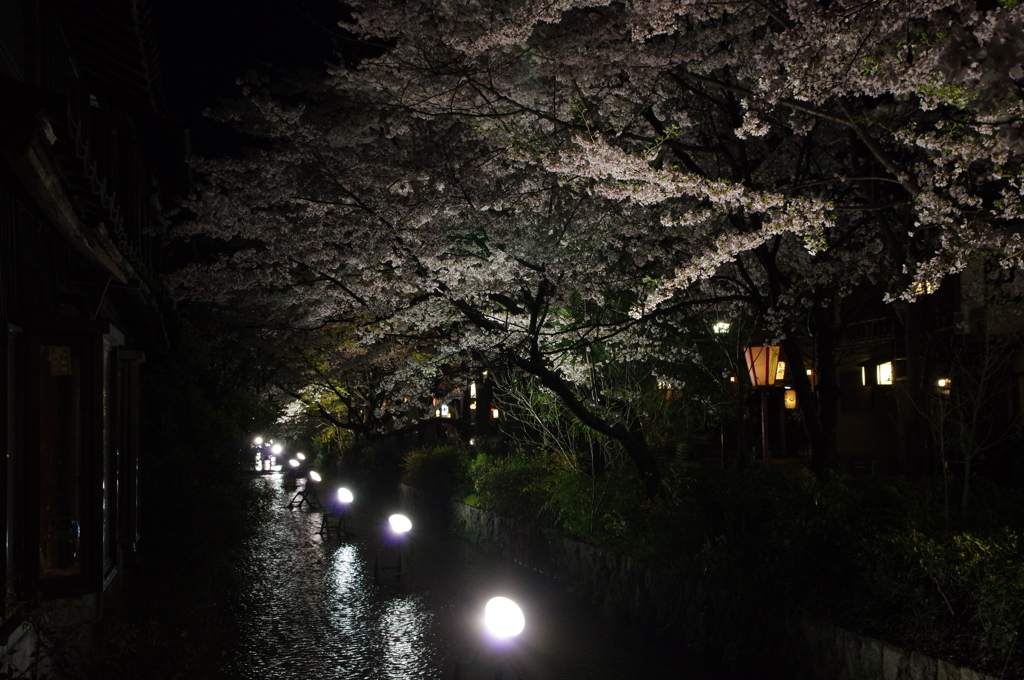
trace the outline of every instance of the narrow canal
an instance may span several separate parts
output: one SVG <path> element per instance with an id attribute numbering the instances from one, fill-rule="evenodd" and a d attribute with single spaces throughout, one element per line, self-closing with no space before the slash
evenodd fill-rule
<path id="1" fill-rule="evenodd" d="M 506 596 L 521 604 L 527 628 L 499 658 L 511 667 L 504 680 L 519 677 L 532 680 L 679 678 L 705 680 L 729 677 L 722 669 L 697 666 L 679 649 L 659 648 L 627 627 L 606 622 L 592 606 L 536 574 L 493 556 L 485 555 L 449 535 L 424 535 L 414 527 L 406 540 L 409 565 L 407 581 L 399 585 L 375 583 L 374 566 L 389 511 L 398 511 L 384 502 L 357 498 L 349 515 L 346 537 L 320 535 L 321 513 L 287 508 L 294 492 L 283 489 L 279 473 L 258 478 L 253 483 L 270 485 L 276 494 L 273 517 L 248 546 L 241 567 L 250 585 L 237 602 L 240 645 L 236 676 L 262 680 L 398 680 L 418 678 L 447 679 L 455 676 L 457 666 L 462 678 L 494 677 L 497 657 L 482 633 L 481 619 L 485 601 L 494 596 Z"/>

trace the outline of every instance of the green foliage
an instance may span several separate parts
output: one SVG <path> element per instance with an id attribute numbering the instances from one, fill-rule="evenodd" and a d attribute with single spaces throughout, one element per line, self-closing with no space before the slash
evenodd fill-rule
<path id="1" fill-rule="evenodd" d="M 470 465 L 469 472 L 480 506 L 502 515 L 519 518 L 528 522 L 538 521 L 547 502 L 546 479 L 549 473 L 545 460 L 541 457 L 529 455 L 521 450 L 509 456 L 493 456 L 480 452 Z"/>
<path id="2" fill-rule="evenodd" d="M 346 474 L 357 477 L 363 483 L 372 486 L 393 485 L 401 479 L 405 449 L 392 440 L 378 441 L 359 440 L 341 455 L 342 471 Z"/>
<path id="3" fill-rule="evenodd" d="M 407 484 L 433 492 L 445 498 L 457 496 L 461 497 L 470 491 L 469 474 L 469 465 L 473 454 L 470 448 L 460 445 L 443 445 L 434 447 L 413 449 L 406 454 L 403 465 L 404 471 L 402 481 Z"/>
<path id="4" fill-rule="evenodd" d="M 627 478 L 633 482 L 606 475 L 596 479 L 580 472 L 566 469 L 554 469 L 543 482 L 548 497 L 546 507 L 547 513 L 561 531 L 584 539 L 596 545 L 616 544 L 632 532 L 639 529 L 643 519 L 642 511 L 644 492 L 642 485 L 634 477 Z"/>
<path id="5" fill-rule="evenodd" d="M 913 631 L 934 629 L 959 631 L 970 637 L 978 648 L 996 650 L 1004 655 L 1009 652 L 1024 629 L 1024 545 L 1015 531 L 1005 529 L 985 537 L 966 532 L 942 536 L 928 536 L 916 530 L 889 535 L 874 535 L 867 540 L 859 561 L 867 581 L 879 597 L 878 606 L 906 618 Z"/>
<path id="6" fill-rule="evenodd" d="M 560 465 L 561 457 L 542 452 L 520 453 L 503 459 L 480 454 L 469 468 L 475 486 L 474 505 L 536 523 L 551 531 L 571 534 L 591 543 L 631 554 L 643 561 L 697 574 L 748 600 L 816 612 L 846 625 L 897 640 L 965 639 L 976 658 L 1005 660 L 1014 650 L 1024 622 L 1024 518 L 1021 495 L 979 480 L 973 513 L 951 528 L 945 519 L 942 481 L 911 485 L 901 479 L 857 478 L 838 475 L 823 483 L 806 471 L 789 474 L 753 469 L 741 472 L 697 465 L 678 459 L 666 469 L 666 498 L 645 501 L 640 485 L 629 475 L 613 474 L 597 479 Z"/>

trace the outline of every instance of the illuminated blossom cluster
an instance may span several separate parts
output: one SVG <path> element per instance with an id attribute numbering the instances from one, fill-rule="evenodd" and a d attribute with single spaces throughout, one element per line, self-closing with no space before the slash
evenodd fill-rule
<path id="1" fill-rule="evenodd" d="M 389 338 L 432 338 L 445 361 L 502 362 L 536 374 L 588 424 L 620 438 L 642 470 L 641 424 L 582 388 L 600 372 L 573 369 L 583 348 L 618 342 L 629 361 L 658 361 L 672 352 L 655 324 L 675 313 L 718 305 L 743 305 L 782 337 L 795 338 L 806 329 L 809 310 L 828 308 L 858 286 L 876 288 L 879 298 L 910 300 L 980 257 L 1014 268 L 1022 263 L 1021 227 L 1024 9 L 1013 5 L 982 12 L 969 0 L 718 2 L 707 0 L 363 1 L 349 30 L 379 46 L 379 54 L 353 67 L 334 67 L 327 80 L 282 87 L 247 81 L 247 97 L 218 114 L 268 142 L 244 158 L 209 161 L 201 167 L 211 180 L 186 206 L 194 218 L 178 232 L 184 238 L 214 239 L 223 245 L 221 259 L 185 269 L 172 280 L 182 296 L 209 300 L 284 327 L 312 329 L 351 323 L 364 346 Z M 440 365 L 409 352 L 401 383 L 408 383 L 416 365 Z"/>

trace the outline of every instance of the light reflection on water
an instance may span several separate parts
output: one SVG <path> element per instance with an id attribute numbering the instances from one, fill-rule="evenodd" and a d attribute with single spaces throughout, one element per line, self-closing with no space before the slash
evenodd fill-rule
<path id="1" fill-rule="evenodd" d="M 382 636 L 386 643 L 384 658 L 384 669 L 385 677 L 397 680 L 404 678 L 424 677 L 421 670 L 429 666 L 432 650 L 427 634 L 434 622 L 432 614 L 427 610 L 421 598 L 413 596 L 399 599 L 387 603 L 381 621 Z"/>
<path id="2" fill-rule="evenodd" d="M 255 586 L 238 595 L 239 657 L 233 670 L 239 677 L 263 680 L 297 680 L 302 678 L 385 679 L 444 678 L 444 646 L 436 641 L 444 636 L 425 593 L 411 589 L 381 588 L 374 583 L 372 566 L 376 548 L 372 530 L 361 527 L 352 541 L 325 540 L 319 533 L 321 514 L 286 509 L 289 498 L 274 475 L 264 478 L 279 491 L 273 516 L 251 543 L 241 568 Z"/>

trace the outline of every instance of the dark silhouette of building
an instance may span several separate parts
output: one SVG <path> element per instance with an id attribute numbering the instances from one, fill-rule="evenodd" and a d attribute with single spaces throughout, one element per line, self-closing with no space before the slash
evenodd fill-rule
<path id="1" fill-rule="evenodd" d="M 138 538 L 139 371 L 147 352 L 166 346 L 158 272 L 161 266 L 157 242 L 164 227 L 163 208 L 188 182 L 184 161 L 188 140 L 166 120 L 144 0 L 6 0 L 0 4 L 0 320 L 4 335 L 0 377 L 0 450 L 5 454 L 0 470 L 0 525 L 5 533 L 0 562 L 7 603 L 0 626 L 0 646 L 10 651 L 9 661 L 24 670 L 37 643 L 19 601 L 41 601 L 67 618 L 94 622 L 101 614 L 103 600 L 117 585 L 126 556 L 134 552 Z"/>

